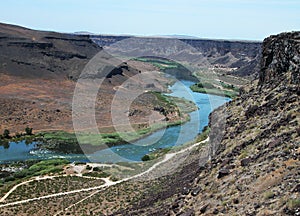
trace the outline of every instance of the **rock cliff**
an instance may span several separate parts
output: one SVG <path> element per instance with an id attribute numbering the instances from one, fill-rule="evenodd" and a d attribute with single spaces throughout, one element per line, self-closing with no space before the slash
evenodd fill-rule
<path id="1" fill-rule="evenodd" d="M 98 52 L 102 49 L 94 43 L 88 36 L 83 36 L 42 31 L 36 31 L 17 26 L 5 24 L 0 24 L 0 46 L 1 50 L 0 55 L 0 72 L 8 75 L 21 76 L 27 78 L 62 78 L 76 79 L 88 61 Z"/>
<path id="2" fill-rule="evenodd" d="M 260 81 L 260 85 L 271 84 L 276 85 L 281 82 L 287 82 L 287 84 L 298 84 L 299 86 L 300 80 L 300 32 L 292 32 L 290 33 L 284 33 L 276 36 L 272 36 L 264 40 L 263 45 L 263 57 L 261 63 Z M 288 78 L 284 75 L 288 73 L 286 72 L 291 72 L 291 76 L 292 77 Z"/>
<path id="3" fill-rule="evenodd" d="M 144 38 L 125 36 L 116 36 L 92 35 L 91 39 L 101 46 L 108 47 L 115 43 L 120 43 L 113 49 L 117 49 L 118 53 L 125 54 L 131 56 L 157 56 L 155 57 L 163 56 L 167 53 L 169 58 L 175 60 L 179 60 L 183 62 L 189 62 L 195 64 L 200 67 L 215 67 L 221 69 L 230 69 L 232 75 L 256 77 L 258 73 L 261 49 L 261 42 L 237 41 L 216 40 L 202 39 L 185 39 L 163 38 L 155 37 L 157 38 Z"/>

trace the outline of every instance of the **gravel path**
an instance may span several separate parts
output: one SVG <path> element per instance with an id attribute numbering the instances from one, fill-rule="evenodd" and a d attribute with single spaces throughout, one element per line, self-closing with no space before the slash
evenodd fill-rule
<path id="1" fill-rule="evenodd" d="M 110 187 L 117 184 L 141 177 L 148 174 L 153 171 L 161 165 L 166 162 L 175 157 L 176 155 L 184 153 L 188 151 L 190 151 L 197 146 L 209 141 L 209 137 L 207 139 L 201 142 L 193 144 L 193 145 L 175 153 L 170 153 L 165 155 L 164 159 L 158 162 L 151 167 L 147 170 L 141 173 L 128 178 L 122 179 L 118 181 L 114 182 L 109 180 L 109 178 L 98 178 L 75 175 L 73 176 L 79 176 L 83 178 L 87 178 L 103 180 L 105 184 L 95 187 L 87 188 L 76 190 L 65 192 L 57 193 L 45 196 L 32 198 L 33 199 L 28 199 L 9 203 L 0 205 L 0 208 L 5 207 L 17 205 L 26 203 L 43 199 L 46 199 L 54 197 L 67 195 L 72 194 L 89 191 L 97 190 L 97 191 L 74 204 L 66 208 L 67 209 L 74 206 L 88 198 L 100 192 L 102 189 Z M 15 186 L 7 193 L 0 199 L 0 203 L 5 201 L 5 200 L 12 192 L 16 190 L 19 186 L 27 184 L 33 181 L 43 180 L 48 179 L 52 179 L 56 177 L 61 177 L 59 176 L 46 176 L 44 177 L 37 177 L 33 179 L 23 182 Z M 69 175 L 63 175 L 66 176 L 71 176 Z"/>

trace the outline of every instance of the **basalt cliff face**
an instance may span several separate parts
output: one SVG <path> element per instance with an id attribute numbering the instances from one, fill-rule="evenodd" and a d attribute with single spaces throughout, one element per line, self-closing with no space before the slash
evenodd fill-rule
<path id="1" fill-rule="evenodd" d="M 289 33 L 284 33 L 276 36 L 272 36 L 268 38 L 264 41 L 263 57 L 261 63 L 260 82 L 261 86 L 265 86 L 267 84 L 276 84 L 282 82 L 289 82 L 293 84 L 299 85 L 300 81 L 300 36 L 299 32 L 293 32 Z M 291 77 L 288 79 L 286 79 L 285 74 L 288 72 L 290 72 Z"/>
<path id="2" fill-rule="evenodd" d="M 108 48 L 109 51 L 112 46 L 112 50 L 118 54 L 137 57 L 144 56 L 165 57 L 182 63 L 187 62 L 202 68 L 213 68 L 222 70 L 227 74 L 237 75 L 239 76 L 255 78 L 258 74 L 261 49 L 261 42 L 237 41 L 216 40 L 200 39 L 185 39 L 163 38 L 156 37 L 152 38 L 144 38 L 125 36 L 116 36 L 92 35 L 91 39 L 101 46 Z"/>
<path id="3" fill-rule="evenodd" d="M 1 72 L 9 75 L 22 76 L 26 78 L 56 78 L 60 77 L 72 79 L 78 77 L 80 73 L 88 62 L 97 52 L 101 51 L 101 48 L 91 41 L 88 36 L 83 36 L 42 31 L 35 31 L 21 27 L 5 24 L 0 24 L 0 46 L 1 50 L 0 55 L 0 70 Z"/>

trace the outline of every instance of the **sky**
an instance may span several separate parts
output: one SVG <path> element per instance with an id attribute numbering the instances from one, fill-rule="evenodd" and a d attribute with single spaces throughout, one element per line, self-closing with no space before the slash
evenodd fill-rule
<path id="1" fill-rule="evenodd" d="M 300 30 L 300 0 L 8 0 L 2 0 L 0 4 L 0 22 L 15 24 L 38 30 L 47 30 L 63 32 L 70 32 L 86 31 L 99 34 L 125 34 L 146 36 L 167 35 L 186 35 L 195 36 L 201 38 L 224 39 L 261 40 L 270 35 L 286 31 L 296 30 Z"/>

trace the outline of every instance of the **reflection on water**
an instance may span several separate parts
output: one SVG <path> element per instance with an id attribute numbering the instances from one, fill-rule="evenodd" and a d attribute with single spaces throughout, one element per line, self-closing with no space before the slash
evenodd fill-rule
<path id="1" fill-rule="evenodd" d="M 6 149 L 9 149 L 10 145 L 10 143 L 8 141 L 4 140 L 0 140 L 0 146 L 3 146 L 5 150 Z"/>

